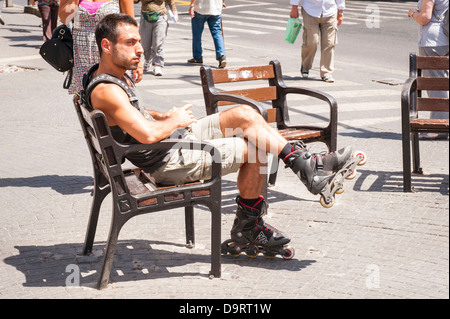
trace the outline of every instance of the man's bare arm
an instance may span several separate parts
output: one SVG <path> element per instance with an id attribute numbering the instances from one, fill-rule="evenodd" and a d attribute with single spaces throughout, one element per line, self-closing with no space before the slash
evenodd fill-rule
<path id="1" fill-rule="evenodd" d="M 106 83 L 102 83 L 95 88 L 91 95 L 91 103 L 94 109 L 102 110 L 105 114 L 111 126 L 117 125 L 140 142 L 146 144 L 150 144 L 158 142 L 170 136 L 172 132 L 179 128 L 184 128 L 196 121 L 190 109 L 190 105 L 174 109 L 168 112 L 166 117 L 149 121 L 135 108 L 130 104 L 128 96 L 121 88 L 114 84 Z"/>

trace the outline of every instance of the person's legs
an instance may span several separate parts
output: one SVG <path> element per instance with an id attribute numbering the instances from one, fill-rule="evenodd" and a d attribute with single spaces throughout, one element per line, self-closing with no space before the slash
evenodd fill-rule
<path id="1" fill-rule="evenodd" d="M 5 23 L 1 16 L 2 12 L 3 5 L 3 1 L 0 1 L 0 24 L 5 25 Z"/>
<path id="2" fill-rule="evenodd" d="M 303 20 L 303 40 L 301 56 L 302 58 L 302 66 L 307 72 L 312 68 L 314 59 L 319 43 L 319 26 L 318 19 L 309 15 L 302 7 L 301 11 Z"/>
<path id="3" fill-rule="evenodd" d="M 43 38 L 44 42 L 48 41 L 52 37 L 51 20 L 51 10 L 49 5 L 38 5 L 38 9 L 41 15 L 43 32 Z"/>
<path id="4" fill-rule="evenodd" d="M 59 5 L 52 5 L 51 8 L 51 28 L 52 34 L 55 29 L 56 29 L 58 22 L 58 15 Z"/>
<path id="5" fill-rule="evenodd" d="M 142 18 L 139 24 L 139 31 L 141 38 L 141 43 L 144 50 L 144 71 L 149 71 L 150 63 L 150 62 L 152 58 L 152 49 L 153 27 L 153 23 L 151 23 Z"/>
<path id="6" fill-rule="evenodd" d="M 216 15 L 218 16 L 210 15 L 212 16 L 208 16 L 207 21 L 210 32 L 214 42 L 215 47 L 216 59 L 218 60 L 221 56 L 225 56 L 225 49 L 222 29 L 221 24 L 221 15 Z"/>
<path id="7" fill-rule="evenodd" d="M 350 157 L 352 152 L 351 147 L 347 147 L 336 152 L 324 154 L 313 154 L 309 152 L 304 144 L 299 142 L 291 144 L 266 122 L 262 116 L 250 107 L 244 105 L 224 111 L 220 113 L 220 126 L 224 136 L 233 136 L 239 134 L 243 136 L 250 144 L 255 146 L 258 152 L 270 153 L 282 159 L 287 167 L 291 168 L 311 193 L 318 194 L 323 188 L 332 176 L 333 173 L 341 169 Z M 249 156 L 257 157 L 257 151 L 254 155 L 250 151 Z"/>
<path id="8" fill-rule="evenodd" d="M 323 79 L 327 78 L 331 78 L 334 70 L 334 49 L 337 42 L 337 18 L 335 14 L 333 16 L 321 19 L 320 27 L 321 47 L 320 70 L 320 74 Z"/>
<path id="9" fill-rule="evenodd" d="M 195 11 L 195 16 L 191 19 L 192 35 L 193 39 L 192 40 L 192 46 L 193 58 L 198 60 L 198 59 L 202 58 L 202 34 L 204 29 L 205 17 L 204 15 L 199 14 Z"/>
<path id="10" fill-rule="evenodd" d="M 152 64 L 155 66 L 159 66 L 164 67 L 164 46 L 166 38 L 169 25 L 168 22 L 168 15 L 160 15 L 158 21 L 154 23 L 152 42 L 151 48 L 152 58 Z"/>

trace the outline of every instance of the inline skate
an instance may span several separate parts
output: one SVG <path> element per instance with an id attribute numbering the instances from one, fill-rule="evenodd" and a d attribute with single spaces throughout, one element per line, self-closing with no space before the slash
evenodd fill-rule
<path id="1" fill-rule="evenodd" d="M 236 216 L 231 231 L 231 238 L 222 243 L 221 250 L 222 254 L 229 254 L 234 257 L 238 257 L 243 251 L 249 258 L 256 258 L 261 252 L 267 258 L 273 258 L 277 255 L 281 255 L 285 259 L 292 259 L 295 253 L 294 248 L 286 245 L 290 242 L 290 238 L 285 234 L 265 222 L 262 217 L 267 212 L 268 204 L 261 195 L 259 200 L 252 208 L 243 204 L 239 196 L 236 198 L 237 206 Z"/>
<path id="2" fill-rule="evenodd" d="M 345 189 L 344 184 L 345 179 L 349 180 L 353 179 L 356 175 L 356 166 L 361 166 L 365 164 L 367 160 L 367 157 L 364 152 L 360 151 L 356 151 L 352 155 L 341 169 L 332 175 L 332 177 L 322 190 L 320 192 L 321 197 L 320 199 L 320 203 L 323 207 L 328 208 L 332 207 L 335 202 L 335 194 L 339 194 L 343 193 Z"/>
<path id="3" fill-rule="evenodd" d="M 364 165 L 367 159 L 365 154 L 360 151 L 353 153 L 351 147 L 348 146 L 335 152 L 325 153 L 310 153 L 306 148 L 305 144 L 301 142 L 296 142 L 292 144 L 292 152 L 284 159 L 285 165 L 293 170 L 293 171 L 305 185 L 310 192 L 315 195 L 320 194 L 321 196 L 320 202 L 323 207 L 328 208 L 333 207 L 335 200 L 335 194 L 341 194 L 344 190 L 344 179 L 353 179 L 356 175 L 356 171 L 355 167 L 358 165 Z"/>

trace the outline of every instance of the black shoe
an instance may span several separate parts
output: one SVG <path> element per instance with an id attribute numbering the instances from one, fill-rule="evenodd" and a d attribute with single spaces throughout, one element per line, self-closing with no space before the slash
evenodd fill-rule
<path id="1" fill-rule="evenodd" d="M 1 16 L 0 17 L 0 24 L 5 25 L 5 23 Z"/>
<path id="2" fill-rule="evenodd" d="M 309 76 L 309 70 L 306 70 L 303 66 L 302 64 L 301 69 L 301 74 L 303 78 L 308 78 Z"/>
<path id="3" fill-rule="evenodd" d="M 219 63 L 218 67 L 221 68 L 225 68 L 227 63 L 226 61 L 226 57 L 223 55 L 222 55 L 217 59 L 219 62 Z"/>
<path id="4" fill-rule="evenodd" d="M 187 63 L 194 64 L 203 64 L 203 58 L 201 57 L 199 58 L 193 58 L 188 60 Z"/>

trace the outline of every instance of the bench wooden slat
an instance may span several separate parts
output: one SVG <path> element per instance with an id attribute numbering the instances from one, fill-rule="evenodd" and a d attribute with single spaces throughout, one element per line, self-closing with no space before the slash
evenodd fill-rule
<path id="1" fill-rule="evenodd" d="M 449 87 L 449 78 L 437 77 L 420 77 L 418 78 L 417 79 L 417 90 L 429 90 L 444 91 L 448 91 Z"/>
<path id="2" fill-rule="evenodd" d="M 448 70 L 449 68 L 449 62 L 448 57 L 437 57 L 421 56 L 417 56 L 417 69 L 441 70 Z"/>
<path id="3" fill-rule="evenodd" d="M 449 130 L 449 120 L 447 119 L 412 119 L 414 120 L 410 120 L 410 124 L 411 130 Z"/>
<path id="4" fill-rule="evenodd" d="M 420 111 L 438 111 L 449 112 L 449 99 L 445 98 L 430 98 L 418 97 L 417 100 L 417 110 Z"/>
<path id="5" fill-rule="evenodd" d="M 213 71 L 213 80 L 216 84 L 220 83 L 224 83 L 241 81 L 245 81 L 263 79 L 269 79 L 274 78 L 274 74 L 273 67 L 269 65 L 265 66 L 258 66 L 244 67 L 237 69 L 218 69 Z"/>
<path id="6" fill-rule="evenodd" d="M 246 89 L 242 90 L 224 91 L 218 94 L 232 94 L 242 96 L 249 98 L 258 102 L 276 100 L 277 98 L 277 94 L 276 87 L 270 86 L 271 87 L 266 87 Z M 220 101 L 218 103 L 219 106 L 230 105 L 235 104 L 234 102 Z"/>
<path id="7" fill-rule="evenodd" d="M 268 117 L 267 122 L 269 123 L 273 123 L 278 122 L 278 118 L 279 120 L 281 116 L 281 111 L 277 108 L 270 108 L 272 109 L 267 109 L 267 115 Z"/>
<path id="8" fill-rule="evenodd" d="M 279 130 L 280 135 L 289 140 L 299 140 L 313 138 L 317 137 L 321 137 L 323 133 L 323 131 L 315 130 L 304 130 L 286 129 L 282 129 L 284 130 Z"/>

